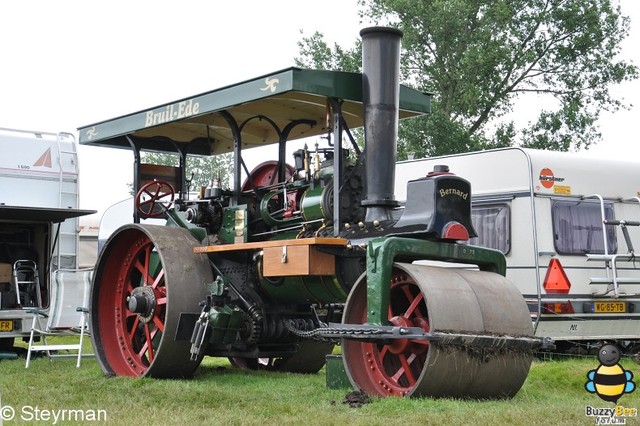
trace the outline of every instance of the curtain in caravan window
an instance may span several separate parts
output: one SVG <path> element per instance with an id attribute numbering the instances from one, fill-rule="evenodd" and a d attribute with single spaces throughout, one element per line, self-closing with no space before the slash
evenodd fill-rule
<path id="1" fill-rule="evenodd" d="M 499 250 L 504 254 L 508 253 L 510 249 L 510 210 L 508 204 L 499 204 L 495 205 L 487 205 L 473 206 L 471 214 L 473 225 L 479 237 L 470 239 L 470 244 Z"/>
<path id="2" fill-rule="evenodd" d="M 554 201 L 552 207 L 554 244 L 556 251 L 560 254 L 604 254 L 603 231 L 600 204 L 592 202 L 570 201 Z M 608 226 L 607 231 L 608 253 L 617 253 L 617 243 L 614 227 Z M 612 203 L 605 203 L 605 219 L 614 219 Z"/>

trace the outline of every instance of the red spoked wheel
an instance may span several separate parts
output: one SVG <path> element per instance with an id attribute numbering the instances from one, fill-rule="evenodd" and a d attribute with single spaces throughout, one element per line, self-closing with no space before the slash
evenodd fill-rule
<path id="1" fill-rule="evenodd" d="M 198 303 L 206 297 L 205 284 L 212 281 L 211 271 L 205 260 L 193 254 L 192 247 L 198 243 L 186 229 L 135 224 L 122 227 L 109 239 L 98 262 L 91 295 L 92 337 L 98 360 L 106 373 L 126 376 L 183 377 L 191 375 L 201 360 L 190 360 L 190 340 L 175 340 L 181 312 L 199 312 Z"/>
<path id="2" fill-rule="evenodd" d="M 162 216 L 166 210 L 170 207 L 173 202 L 175 193 L 173 186 L 165 181 L 155 180 L 142 186 L 135 197 L 135 207 L 138 213 L 144 218 L 150 218 Z"/>
<path id="3" fill-rule="evenodd" d="M 390 305 L 387 319 L 392 324 L 404 327 L 418 327 L 429 332 L 465 336 L 464 341 L 430 342 L 421 340 L 399 339 L 380 342 L 371 342 L 343 339 L 343 362 L 351 384 L 371 395 L 384 396 L 414 396 L 472 398 L 509 398 L 516 394 L 526 379 L 532 359 L 531 351 L 514 345 L 510 351 L 488 345 L 486 339 L 495 336 L 533 336 L 533 330 L 528 308 L 519 290 L 503 276 L 489 272 L 401 263 L 394 263 L 390 288 Z M 367 322 L 367 283 L 364 275 L 358 279 L 347 299 L 343 319 L 346 324 L 362 324 Z"/>
<path id="4" fill-rule="evenodd" d="M 351 381 L 371 395 L 388 396 L 403 396 L 410 395 L 419 383 L 426 361 L 429 342 L 421 340 L 397 339 L 387 343 L 361 342 L 354 340 L 344 340 L 342 345 L 347 371 Z M 413 279 L 403 271 L 394 268 L 391 282 L 388 318 L 393 325 L 407 327 L 419 327 L 426 331 L 430 329 L 427 309 L 423 293 Z M 367 323 L 366 288 L 366 279 L 360 279 L 352 291 L 347 302 L 343 322 L 355 324 Z"/>

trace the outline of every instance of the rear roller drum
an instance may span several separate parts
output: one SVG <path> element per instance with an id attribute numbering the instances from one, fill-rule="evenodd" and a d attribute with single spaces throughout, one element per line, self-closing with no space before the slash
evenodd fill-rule
<path id="1" fill-rule="evenodd" d="M 187 377 L 193 373 L 201 360 L 190 361 L 190 341 L 174 341 L 181 312 L 199 313 L 198 303 L 206 297 L 206 284 L 212 282 L 212 273 L 205 257 L 193 254 L 192 249 L 198 243 L 187 230 L 180 228 L 131 224 L 119 228 L 107 242 L 98 262 L 91 295 L 91 332 L 97 358 L 105 373 L 124 376 Z"/>
<path id="2" fill-rule="evenodd" d="M 482 350 L 470 347 L 450 346 L 419 340 L 399 339 L 384 343 L 371 343 L 345 339 L 342 344 L 345 369 L 352 385 L 371 395 L 384 396 L 413 396 L 475 398 L 479 399 L 512 397 L 519 390 L 527 376 L 532 358 L 530 353 L 502 350 Z M 419 327 L 428 332 L 457 332 L 469 334 L 492 334 L 525 336 L 533 334 L 529 312 L 521 295 L 515 287 L 502 276 L 491 273 L 395 263 L 391 282 L 388 318 L 390 323 L 398 326 Z M 367 320 L 367 283 L 364 274 L 354 286 L 347 300 L 343 319 L 343 323 L 364 324 Z"/>

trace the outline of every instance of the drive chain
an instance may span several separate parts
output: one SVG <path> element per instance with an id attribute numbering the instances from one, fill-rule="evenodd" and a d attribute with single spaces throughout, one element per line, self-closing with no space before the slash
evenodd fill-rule
<path id="1" fill-rule="evenodd" d="M 288 331 L 299 337 L 320 341 L 337 343 L 341 339 L 338 337 L 329 338 L 320 336 L 323 334 L 337 334 L 346 337 L 356 335 L 374 335 L 387 334 L 386 331 L 374 328 L 365 329 L 361 328 L 335 327 L 328 327 L 327 324 L 321 322 L 320 327 L 306 331 L 295 328 L 295 320 L 285 320 L 284 324 Z"/>

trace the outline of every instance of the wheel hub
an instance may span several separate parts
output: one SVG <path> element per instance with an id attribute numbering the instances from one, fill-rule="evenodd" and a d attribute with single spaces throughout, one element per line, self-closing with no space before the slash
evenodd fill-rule
<path id="1" fill-rule="evenodd" d="M 408 339 L 395 339 L 388 345 L 390 353 L 396 354 L 400 354 L 404 352 L 408 349 L 410 343 Z M 390 319 L 390 321 L 393 325 L 399 327 L 412 327 L 413 325 L 410 321 L 405 318 L 401 316 L 395 316 Z"/>
<path id="2" fill-rule="evenodd" d="M 128 299 L 128 309 L 133 313 L 138 315 L 140 322 L 145 323 L 149 323 L 152 319 L 154 315 L 156 307 L 156 298 L 153 289 L 149 286 L 142 286 L 134 288 L 131 295 Z"/>

